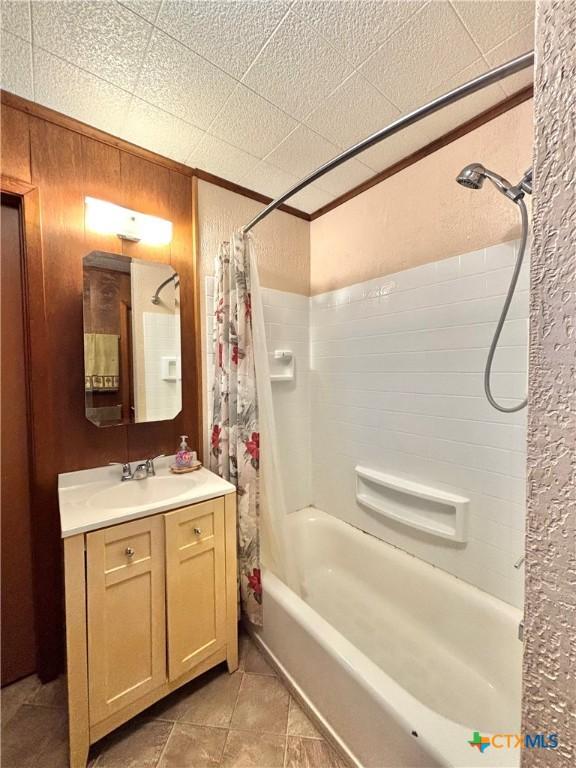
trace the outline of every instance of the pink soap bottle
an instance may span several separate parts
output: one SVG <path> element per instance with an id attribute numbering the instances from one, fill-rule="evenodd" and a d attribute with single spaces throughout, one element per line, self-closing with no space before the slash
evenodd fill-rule
<path id="1" fill-rule="evenodd" d="M 193 455 L 189 448 L 187 442 L 188 436 L 182 435 L 179 449 L 176 455 L 175 463 L 177 467 L 182 468 L 186 468 L 191 467 L 193 459 Z"/>

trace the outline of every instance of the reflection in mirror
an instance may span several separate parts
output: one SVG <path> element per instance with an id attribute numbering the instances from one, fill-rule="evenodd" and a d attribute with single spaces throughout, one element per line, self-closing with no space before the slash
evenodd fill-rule
<path id="1" fill-rule="evenodd" d="M 135 259 L 118 254 L 94 251 L 83 258 L 84 291 L 84 352 L 86 417 L 97 426 L 107 426 L 172 419 L 182 410 L 179 278 L 170 265 Z"/>

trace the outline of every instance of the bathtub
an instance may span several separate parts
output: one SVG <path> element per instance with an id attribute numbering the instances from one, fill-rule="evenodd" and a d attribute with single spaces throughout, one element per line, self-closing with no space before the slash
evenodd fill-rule
<path id="1" fill-rule="evenodd" d="M 519 765 L 519 750 L 490 746 L 483 754 L 468 744 L 476 730 L 484 735 L 519 732 L 522 643 L 518 640 L 519 610 L 422 561 L 319 510 L 308 508 L 289 515 L 290 552 L 296 558 L 298 594 L 267 570 L 263 575 L 264 627 L 256 632 L 258 641 L 353 763 L 368 768 L 498 767 Z"/>

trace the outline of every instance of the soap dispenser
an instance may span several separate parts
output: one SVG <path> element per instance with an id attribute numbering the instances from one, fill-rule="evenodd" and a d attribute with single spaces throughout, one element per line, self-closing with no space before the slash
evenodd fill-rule
<path id="1" fill-rule="evenodd" d="M 193 455 L 187 443 L 188 436 L 183 434 L 180 438 L 181 440 L 178 452 L 176 454 L 175 462 L 177 468 L 187 468 L 191 467 L 193 459 Z"/>

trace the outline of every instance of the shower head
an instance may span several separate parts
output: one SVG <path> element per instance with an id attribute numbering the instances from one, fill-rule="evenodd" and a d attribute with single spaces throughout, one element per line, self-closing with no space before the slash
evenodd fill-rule
<path id="1" fill-rule="evenodd" d="M 456 181 L 463 186 L 468 188 L 477 190 L 481 188 L 486 177 L 484 166 L 478 163 L 473 163 L 464 167 L 456 177 Z"/>
<path id="2" fill-rule="evenodd" d="M 531 188 L 532 174 L 531 169 L 527 171 L 523 178 L 518 185 L 514 186 L 508 180 L 496 173 L 487 169 L 481 163 L 473 163 L 464 167 L 456 177 L 456 181 L 463 186 L 470 189 L 481 189 L 486 178 L 492 182 L 500 192 L 513 201 L 516 202 L 524 196 L 525 192 L 531 192 Z"/>
<path id="3" fill-rule="evenodd" d="M 492 394 L 491 381 L 491 375 L 493 359 L 496 352 L 499 340 L 516 287 L 526 248 L 529 224 L 526 204 L 523 199 L 525 194 L 532 194 L 532 169 L 527 170 L 515 187 L 503 177 L 496 173 L 487 169 L 481 163 L 473 163 L 464 167 L 456 177 L 456 181 L 461 185 L 470 189 L 481 189 L 487 177 L 503 195 L 510 199 L 519 207 L 522 224 L 522 234 L 515 265 L 506 297 L 489 350 L 484 375 L 484 388 L 489 403 L 500 412 L 511 413 L 521 410 L 527 405 L 527 398 L 517 405 L 511 406 L 504 406 L 497 402 Z"/>

